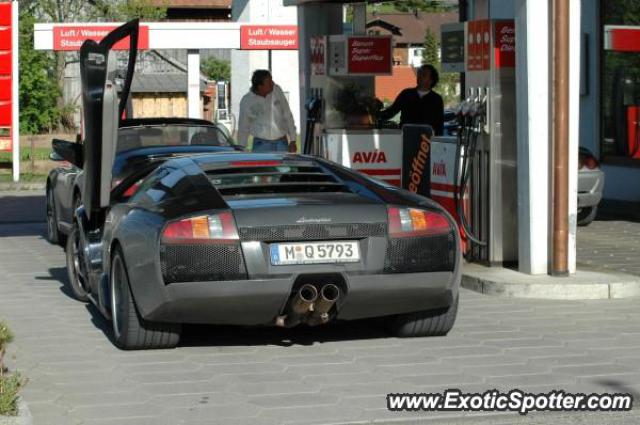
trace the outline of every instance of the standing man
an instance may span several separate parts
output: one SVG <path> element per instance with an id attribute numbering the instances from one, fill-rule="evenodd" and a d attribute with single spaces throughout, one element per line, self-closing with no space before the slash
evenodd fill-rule
<path id="1" fill-rule="evenodd" d="M 249 133 L 253 136 L 253 152 L 296 152 L 296 129 L 294 120 L 287 101 L 281 88 L 273 82 L 270 72 L 266 70 L 256 70 L 253 74 L 251 81 L 252 85 L 250 90 L 242 99 L 240 103 L 238 131 L 238 144 L 247 147 Z"/>
<path id="2" fill-rule="evenodd" d="M 439 94 L 433 91 L 439 80 L 439 76 L 437 70 L 431 64 L 425 64 L 418 68 L 417 73 L 417 86 L 414 88 L 408 88 L 402 91 L 397 97 L 392 105 L 378 113 L 378 118 L 384 120 L 388 120 L 401 111 L 400 125 L 409 124 L 428 124 L 433 128 L 436 135 L 442 135 L 444 126 L 444 106 L 442 98 Z"/>

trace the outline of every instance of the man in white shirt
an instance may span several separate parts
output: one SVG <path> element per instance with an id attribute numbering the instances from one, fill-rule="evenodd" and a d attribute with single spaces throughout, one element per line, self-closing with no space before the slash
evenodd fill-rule
<path id="1" fill-rule="evenodd" d="M 243 146 L 247 146 L 249 134 L 253 135 L 253 152 L 265 152 L 282 151 L 296 152 L 296 129 L 294 120 L 287 101 L 281 88 L 273 82 L 270 72 L 266 70 L 256 70 L 252 77 L 252 86 L 250 90 L 242 99 L 240 103 L 238 130 L 238 143 Z"/>

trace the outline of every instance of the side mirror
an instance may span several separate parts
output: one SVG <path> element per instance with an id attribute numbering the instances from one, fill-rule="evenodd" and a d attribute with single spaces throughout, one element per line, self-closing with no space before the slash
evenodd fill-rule
<path id="1" fill-rule="evenodd" d="M 67 161 L 79 168 L 82 168 L 83 164 L 83 146 L 80 144 L 58 139 L 53 139 L 52 144 L 52 148 L 53 150 L 50 155 L 50 159 L 57 161 Z"/>
<path id="2" fill-rule="evenodd" d="M 54 151 L 51 151 L 49 155 L 49 159 L 53 161 L 65 161 L 65 160 L 61 155 Z"/>

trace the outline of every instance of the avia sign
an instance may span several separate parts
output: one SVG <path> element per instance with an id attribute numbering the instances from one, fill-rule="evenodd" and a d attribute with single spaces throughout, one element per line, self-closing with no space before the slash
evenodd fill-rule
<path id="1" fill-rule="evenodd" d="M 295 25 L 242 25 L 240 28 L 240 46 L 241 50 L 298 50 L 298 27 Z"/>
<path id="2" fill-rule="evenodd" d="M 376 149 L 377 150 L 371 151 L 366 151 L 362 152 L 358 151 L 354 153 L 352 160 L 352 164 L 361 163 L 365 164 L 382 163 L 386 163 L 388 162 L 384 151 L 380 151 Z"/>
<path id="3" fill-rule="evenodd" d="M 101 40 L 110 32 L 118 26 L 88 26 L 84 25 L 80 26 L 64 25 L 53 27 L 53 50 L 58 51 L 78 51 L 85 40 L 91 39 L 97 42 Z M 144 25 L 140 25 L 140 29 L 138 43 L 138 49 L 144 50 L 149 48 L 149 27 Z M 128 38 L 121 41 L 114 46 L 113 50 L 127 50 L 129 43 Z"/>

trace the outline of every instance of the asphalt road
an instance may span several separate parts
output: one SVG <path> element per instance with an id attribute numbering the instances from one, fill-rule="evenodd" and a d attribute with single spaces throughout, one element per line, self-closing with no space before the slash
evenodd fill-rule
<path id="1" fill-rule="evenodd" d="M 369 423 L 530 424 L 640 424 L 640 410 L 624 413 L 602 413 L 466 414 L 455 412 L 389 412 L 386 408 L 387 393 L 431 393 L 457 387 L 465 392 L 483 392 L 494 388 L 505 392 L 514 389 L 537 393 L 558 389 L 576 393 L 629 393 L 634 396 L 637 410 L 640 402 L 640 310 L 637 299 L 576 302 L 497 299 L 462 290 L 458 322 L 448 337 L 437 338 L 399 339 L 390 337 L 376 322 L 360 322 L 326 327 L 285 330 L 203 326 L 188 328 L 183 342 L 177 349 L 141 352 L 123 352 L 111 345 L 109 326 L 94 309 L 69 297 L 62 249 L 44 241 L 43 198 L 19 195 L 0 198 L 0 269 L 0 318 L 6 319 L 17 335 L 8 355 L 9 367 L 19 370 L 30 380 L 23 392 L 36 424 L 173 424 L 336 424 Z"/>

